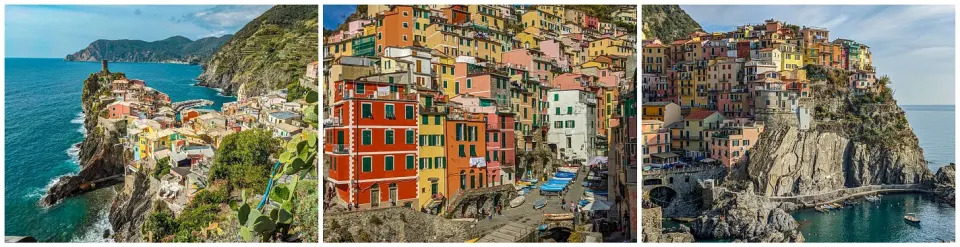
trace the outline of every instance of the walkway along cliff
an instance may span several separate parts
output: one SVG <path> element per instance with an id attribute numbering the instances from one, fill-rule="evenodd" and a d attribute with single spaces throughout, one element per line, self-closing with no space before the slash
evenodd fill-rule
<path id="1" fill-rule="evenodd" d="M 87 134 L 80 145 L 79 162 L 81 169 L 78 174 L 63 176 L 52 186 L 41 200 L 41 204 L 45 206 L 52 206 L 66 198 L 115 184 L 122 178 L 124 165 L 129 156 L 124 154 L 124 146 L 119 140 L 126 135 L 124 121 L 108 121 L 101 118 L 106 112 L 105 106 L 111 103 L 115 100 L 110 97 L 110 82 L 117 79 L 125 79 L 125 75 L 121 73 L 109 73 L 104 62 L 104 69 L 97 73 L 91 74 L 84 82 L 82 97 L 82 106 L 85 117 L 84 126 Z"/>

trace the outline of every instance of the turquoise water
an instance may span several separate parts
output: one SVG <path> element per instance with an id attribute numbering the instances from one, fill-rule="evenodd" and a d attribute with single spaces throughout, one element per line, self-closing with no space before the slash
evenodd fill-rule
<path id="1" fill-rule="evenodd" d="M 943 241 L 954 242 L 955 216 L 955 208 L 935 203 L 929 195 L 913 194 L 885 194 L 879 202 L 870 202 L 860 199 L 860 204 L 842 209 L 824 213 L 809 209 L 797 211 L 792 213 L 795 219 L 800 222 L 800 229 L 807 242 L 939 242 Z M 920 224 L 907 223 L 902 217 L 908 213 L 915 213 L 921 220 Z"/>
<path id="2" fill-rule="evenodd" d="M 100 63 L 68 62 L 59 59 L 6 58 L 5 63 L 5 185 L 5 236 L 32 236 L 42 241 L 101 241 L 103 229 L 110 229 L 106 219 L 107 209 L 112 202 L 114 192 L 109 189 L 104 189 L 66 200 L 51 208 L 43 208 L 37 203 L 55 179 L 61 176 L 78 172 L 76 153 L 71 147 L 83 139 L 80 99 L 83 82 L 89 74 L 100 70 Z M 110 71 L 123 72 L 130 78 L 143 79 L 147 85 L 168 94 L 173 102 L 191 99 L 206 99 L 214 101 L 214 105 L 205 108 L 219 110 L 223 103 L 233 101 L 234 97 L 223 97 L 215 90 L 194 86 L 194 80 L 202 71 L 199 66 L 172 64 L 138 63 L 110 63 Z"/>
<path id="3" fill-rule="evenodd" d="M 858 205 L 828 213 L 821 213 L 811 209 L 793 212 L 794 217 L 801 222 L 801 230 L 808 242 L 939 242 L 944 241 L 953 242 L 955 238 L 955 208 L 936 203 L 929 195 L 912 194 L 883 195 L 881 202 L 862 202 Z M 918 138 L 931 170 L 935 172 L 938 168 L 955 161 L 955 107 L 951 105 L 910 105 L 901 107 L 906 112 L 908 120 Z M 923 221 L 918 225 L 907 224 L 903 219 L 905 213 L 914 213 Z"/>

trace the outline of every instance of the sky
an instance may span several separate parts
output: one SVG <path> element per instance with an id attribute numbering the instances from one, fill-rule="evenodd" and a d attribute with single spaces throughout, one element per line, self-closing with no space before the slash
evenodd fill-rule
<path id="1" fill-rule="evenodd" d="M 869 46 L 873 56 L 873 63 L 877 70 L 877 76 L 888 75 L 893 83 L 894 96 L 900 105 L 955 104 L 955 14 L 953 6 L 940 6 L 928 5 L 918 6 L 896 5 L 874 6 L 861 5 L 855 6 L 823 5 L 800 6 L 782 5 L 734 5 L 730 6 L 689 5 L 681 7 L 708 32 L 721 31 L 725 32 L 735 30 L 736 26 L 748 24 L 760 24 L 771 18 L 800 26 L 810 26 L 823 27 L 830 30 L 830 39 L 842 38 L 851 39 Z"/>
<path id="2" fill-rule="evenodd" d="M 247 23 L 271 7 L 267 5 L 232 5 L 228 6 L 188 5 L 113 6 L 109 5 L 7 5 L 5 15 L 5 57 L 61 58 L 85 48 L 92 42 L 99 39 L 131 39 L 149 41 L 155 41 L 179 35 L 194 40 L 201 38 L 235 33 Z"/>
<path id="3" fill-rule="evenodd" d="M 350 15 L 356 10 L 356 5 L 323 5 L 323 25 L 324 29 L 334 30 Z"/>

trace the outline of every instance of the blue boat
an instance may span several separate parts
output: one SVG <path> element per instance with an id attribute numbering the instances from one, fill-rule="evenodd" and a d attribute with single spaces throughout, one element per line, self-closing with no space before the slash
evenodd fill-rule
<path id="1" fill-rule="evenodd" d="M 546 203 L 546 197 L 543 197 L 535 202 L 533 206 L 534 209 L 540 209 L 544 207 Z"/>

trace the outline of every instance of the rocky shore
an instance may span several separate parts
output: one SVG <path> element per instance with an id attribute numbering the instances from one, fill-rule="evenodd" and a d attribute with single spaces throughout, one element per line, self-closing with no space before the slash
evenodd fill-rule
<path id="1" fill-rule="evenodd" d="M 377 209 L 362 211 L 330 213 L 323 216 L 323 225 L 324 229 L 323 242 L 448 242 L 462 242 L 479 236 L 477 229 L 473 227 L 472 223 L 456 221 L 433 215 L 423 213 L 403 207 L 391 207 L 389 208 Z"/>
<path id="2" fill-rule="evenodd" d="M 797 210 L 795 205 L 788 203 L 772 203 L 764 197 L 755 195 L 748 191 L 744 192 L 733 192 L 721 188 L 718 194 L 720 195 L 714 205 L 694 220 L 691 227 L 691 233 L 698 239 L 731 239 L 735 241 L 756 242 L 804 242 L 804 238 L 798 228 L 799 224 L 787 211 Z"/>
<path id="3" fill-rule="evenodd" d="M 956 200 L 955 195 L 956 191 L 955 182 L 955 163 L 950 163 L 949 165 L 939 168 L 930 185 L 938 201 L 955 207 Z"/>
<path id="4" fill-rule="evenodd" d="M 662 227 L 662 211 L 660 207 L 655 207 L 651 208 L 643 208 L 641 213 L 642 235 L 643 242 L 654 243 L 690 243 L 695 241 L 693 236 L 690 232 L 690 229 L 682 226 L 681 229 L 671 229 L 668 231 Z"/>

